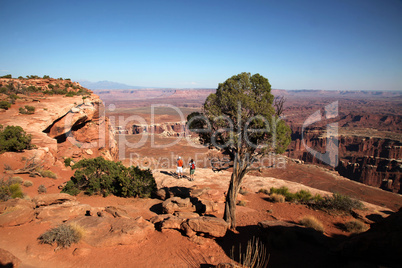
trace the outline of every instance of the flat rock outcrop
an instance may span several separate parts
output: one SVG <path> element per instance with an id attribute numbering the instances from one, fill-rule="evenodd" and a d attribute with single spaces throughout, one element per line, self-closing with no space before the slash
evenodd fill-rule
<path id="1" fill-rule="evenodd" d="M 29 222 L 33 221 L 35 217 L 35 213 L 34 208 L 35 206 L 33 202 L 27 200 L 21 199 L 11 199 L 0 203 L 0 227 L 15 226 L 21 225 Z"/>
<path id="2" fill-rule="evenodd" d="M 103 247 L 121 245 L 126 245 L 140 242 L 145 239 L 148 233 L 155 230 L 153 224 L 145 220 L 141 217 L 135 219 L 125 218 L 113 218 L 90 216 L 82 216 L 67 222 L 68 223 L 74 223 L 85 229 L 85 235 L 83 239 L 86 243 L 96 247 Z"/>

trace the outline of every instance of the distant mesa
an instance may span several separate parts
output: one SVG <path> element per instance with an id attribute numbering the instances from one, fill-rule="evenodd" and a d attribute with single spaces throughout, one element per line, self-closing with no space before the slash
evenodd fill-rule
<path id="1" fill-rule="evenodd" d="M 145 87 L 136 86 L 132 86 L 121 83 L 114 82 L 110 81 L 104 81 L 92 82 L 85 80 L 79 80 L 78 82 L 84 87 L 85 87 L 91 90 L 102 90 L 106 89 L 111 90 L 117 89 L 115 90 L 135 89 L 140 89 Z"/>

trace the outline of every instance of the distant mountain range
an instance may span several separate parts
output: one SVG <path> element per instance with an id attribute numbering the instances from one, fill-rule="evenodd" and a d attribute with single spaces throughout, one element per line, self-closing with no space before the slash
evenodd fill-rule
<path id="1" fill-rule="evenodd" d="M 81 85 L 82 86 L 91 90 L 96 90 L 109 89 L 107 90 L 115 89 L 119 90 L 130 89 L 140 89 L 145 87 L 136 86 L 132 86 L 121 83 L 114 82 L 110 81 L 104 81 L 92 82 L 85 80 L 78 80 L 77 83 L 78 81 Z"/>

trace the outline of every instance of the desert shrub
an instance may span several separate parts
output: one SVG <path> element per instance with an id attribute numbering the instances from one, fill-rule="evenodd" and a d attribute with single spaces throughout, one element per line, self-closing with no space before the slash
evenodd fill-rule
<path id="1" fill-rule="evenodd" d="M 361 201 L 352 198 L 348 196 L 337 193 L 334 193 L 332 197 L 327 196 L 316 202 L 313 206 L 316 208 L 324 210 L 333 211 L 339 211 L 347 213 L 349 213 L 354 209 L 361 209 L 365 208 Z"/>
<path id="2" fill-rule="evenodd" d="M 19 183 L 13 183 L 15 184 L 11 184 L 9 187 L 11 194 L 11 198 L 23 198 L 24 196 L 23 192 L 22 191 L 21 187 Z"/>
<path id="3" fill-rule="evenodd" d="M 296 200 L 301 203 L 308 203 L 312 198 L 312 196 L 310 192 L 305 190 L 301 190 L 295 193 L 295 200 Z"/>
<path id="4" fill-rule="evenodd" d="M 64 163 L 66 167 L 70 167 L 73 160 L 73 159 L 69 157 L 65 159 L 64 158 Z"/>
<path id="5" fill-rule="evenodd" d="M 101 194 L 104 196 L 111 194 L 124 197 L 149 197 L 156 192 L 156 183 L 151 171 L 149 170 L 142 170 L 137 167 L 131 167 L 127 168 L 119 162 L 115 162 L 106 160 L 101 157 L 99 157 L 92 159 L 84 159 L 73 165 L 71 169 L 76 170 L 73 177 L 67 183 L 62 191 L 70 194 L 75 195 L 81 191 L 85 191 L 85 193 L 90 195 L 95 194 Z"/>
<path id="6" fill-rule="evenodd" d="M 243 267 L 264 268 L 268 266 L 269 259 L 269 255 L 265 246 L 264 243 L 257 238 L 254 237 L 247 242 L 247 246 L 245 247 L 240 244 L 237 250 L 234 245 L 230 253 L 230 258 L 235 261 L 239 263 Z"/>
<path id="7" fill-rule="evenodd" d="M 38 237 L 38 240 L 43 244 L 48 244 L 53 245 L 54 243 L 58 244 L 56 249 L 62 248 L 66 248 L 70 247 L 73 243 L 78 243 L 82 237 L 82 233 L 76 229 L 73 225 L 64 224 L 57 227 L 51 229 L 42 234 Z"/>
<path id="8" fill-rule="evenodd" d="M 36 87 L 32 85 L 27 87 L 27 91 L 32 92 L 37 92 L 41 90 L 41 89 Z"/>
<path id="9" fill-rule="evenodd" d="M 39 194 L 46 193 L 47 192 L 47 188 L 42 184 L 38 187 L 38 192 Z"/>
<path id="10" fill-rule="evenodd" d="M 344 226 L 345 230 L 352 233 L 360 233 L 365 231 L 368 230 L 367 224 L 366 226 L 362 221 L 358 220 L 352 220 L 350 221 L 345 223 Z"/>
<path id="11" fill-rule="evenodd" d="M 261 188 L 259 191 L 259 193 L 263 193 L 268 195 L 269 194 L 269 190 Z"/>
<path id="12" fill-rule="evenodd" d="M 9 91 L 8 90 L 6 87 L 0 87 L 0 93 L 5 94 Z"/>
<path id="13" fill-rule="evenodd" d="M 239 200 L 237 203 L 238 206 L 246 206 L 247 205 L 246 201 L 242 200 Z"/>
<path id="14" fill-rule="evenodd" d="M 30 149 L 32 148 L 31 141 L 31 135 L 27 135 L 25 131 L 19 126 L 7 126 L 4 130 L 2 125 L 0 125 L 0 153 L 5 151 L 9 151 L 16 152 L 21 151 L 25 149 Z"/>
<path id="15" fill-rule="evenodd" d="M 52 178 L 53 179 L 57 179 L 57 175 L 53 172 L 50 170 L 40 170 L 39 173 L 40 173 L 42 177 Z"/>
<path id="16" fill-rule="evenodd" d="M 14 183 L 21 184 L 23 183 L 23 179 L 21 177 L 17 176 L 14 176 L 9 179 L 9 180 L 11 184 L 16 184 Z"/>
<path id="17" fill-rule="evenodd" d="M 33 186 L 33 182 L 29 180 L 27 180 L 23 182 L 23 186 L 28 187 L 29 187 Z"/>
<path id="18" fill-rule="evenodd" d="M 67 93 L 66 96 L 67 97 L 72 97 L 76 96 L 76 93 L 72 91 L 71 91 Z"/>
<path id="19" fill-rule="evenodd" d="M 39 79 L 41 78 L 37 75 L 27 75 L 27 77 L 26 75 L 27 79 Z"/>
<path id="20" fill-rule="evenodd" d="M 285 202 L 285 196 L 284 196 L 280 194 L 272 193 L 270 196 L 270 200 L 273 202 L 277 203 L 281 203 Z"/>
<path id="21" fill-rule="evenodd" d="M 272 193 L 278 194 L 284 196 L 286 201 L 291 202 L 295 201 L 295 194 L 291 193 L 287 187 L 283 186 L 279 188 L 273 188 L 275 187 L 270 188 L 270 194 L 274 194 Z"/>
<path id="22" fill-rule="evenodd" d="M 8 75 L 1 76 L 0 78 L 12 78 L 12 75 L 10 74 L 6 74 Z"/>
<path id="23" fill-rule="evenodd" d="M 22 107 L 19 108 L 19 113 L 24 114 L 34 114 L 35 112 L 35 107 L 27 105 L 26 104 L 24 108 Z"/>
<path id="24" fill-rule="evenodd" d="M 7 101 L 0 101 L 0 109 L 4 109 L 7 110 L 11 107 L 11 103 Z"/>
<path id="25" fill-rule="evenodd" d="M 43 79 L 49 79 L 51 77 L 49 75 L 45 75 L 44 74 Z"/>
<path id="26" fill-rule="evenodd" d="M 5 201 L 11 198 L 22 198 L 25 196 L 24 195 L 21 188 L 19 183 L 13 183 L 11 179 L 6 180 L 2 179 L 1 181 L 0 179 L 0 199 L 1 201 Z"/>
<path id="27" fill-rule="evenodd" d="M 324 232 L 324 228 L 322 223 L 314 217 L 312 216 L 306 216 L 300 220 L 300 224 L 308 228 L 312 228 L 320 232 Z"/>

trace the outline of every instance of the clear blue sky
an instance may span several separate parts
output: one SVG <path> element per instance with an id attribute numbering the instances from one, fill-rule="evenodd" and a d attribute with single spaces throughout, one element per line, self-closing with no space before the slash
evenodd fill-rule
<path id="1" fill-rule="evenodd" d="M 10 73 L 15 77 L 34 74 L 93 81 L 107 80 L 138 86 L 187 88 L 192 87 L 216 88 L 218 84 L 233 75 L 242 72 L 259 73 L 268 78 L 273 88 L 286 89 L 371 90 L 402 90 L 402 2 L 398 0 L 349 0 L 285 1 L 185 0 L 140 1 L 40 0 L 0 0 L 0 76 Z"/>

